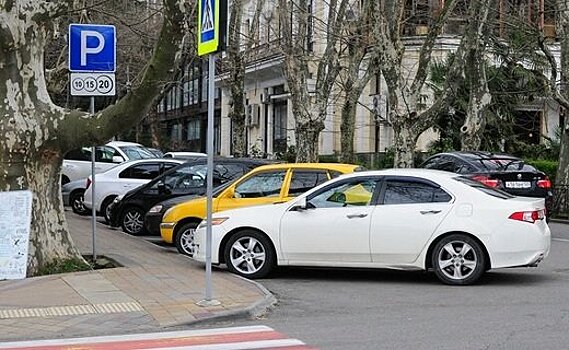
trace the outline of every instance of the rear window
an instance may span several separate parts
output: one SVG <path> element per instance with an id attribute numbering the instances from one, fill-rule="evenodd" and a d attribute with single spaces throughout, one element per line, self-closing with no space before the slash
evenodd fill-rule
<path id="1" fill-rule="evenodd" d="M 156 158 L 156 156 L 146 149 L 146 148 L 138 146 L 122 146 L 120 147 L 119 147 L 127 156 L 129 160 L 133 160 L 146 159 Z"/>
<path id="2" fill-rule="evenodd" d="M 481 159 L 477 162 L 482 165 L 482 167 L 486 169 L 491 171 L 512 170 L 522 170 L 525 165 L 523 161 L 519 159 Z"/>
<path id="3" fill-rule="evenodd" d="M 497 198 L 506 199 L 510 199 L 515 197 L 507 192 L 489 187 L 479 182 L 466 177 L 455 177 L 454 180 L 465 184 L 489 195 Z"/>

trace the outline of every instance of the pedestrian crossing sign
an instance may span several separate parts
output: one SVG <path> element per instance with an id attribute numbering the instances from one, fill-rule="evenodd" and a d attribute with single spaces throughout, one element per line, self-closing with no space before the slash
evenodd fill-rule
<path id="1" fill-rule="evenodd" d="M 220 0 L 199 0 L 198 5 L 198 55 L 201 56 L 217 52 L 219 47 L 219 4 Z"/>

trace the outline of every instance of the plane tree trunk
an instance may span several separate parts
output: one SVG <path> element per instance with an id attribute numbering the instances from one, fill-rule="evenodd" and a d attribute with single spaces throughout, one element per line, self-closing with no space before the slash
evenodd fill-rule
<path id="1" fill-rule="evenodd" d="M 100 143 L 109 139 L 115 134 L 136 124 L 140 117 L 146 114 L 154 97 L 160 90 L 163 81 L 182 53 L 182 39 L 187 29 L 185 1 L 179 0 L 164 0 L 165 21 L 152 58 L 149 64 L 142 83 L 115 104 L 92 116 L 81 111 L 68 111 L 53 104 L 48 94 L 44 72 L 44 49 L 55 20 L 69 11 L 73 1 L 21 0 L 0 0 L 0 102 L 0 132 L 3 136 L 0 140 L 0 190 L 30 190 L 33 194 L 33 203 L 28 266 L 28 275 L 33 275 L 44 266 L 58 260 L 81 258 L 70 237 L 64 214 L 60 190 L 60 173 L 63 154 L 67 151 L 81 146 Z"/>

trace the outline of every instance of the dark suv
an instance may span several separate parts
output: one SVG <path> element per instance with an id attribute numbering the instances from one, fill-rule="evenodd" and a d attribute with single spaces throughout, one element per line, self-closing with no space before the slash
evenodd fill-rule
<path id="1" fill-rule="evenodd" d="M 181 164 L 144 185 L 130 191 L 115 200 L 110 208 L 110 219 L 111 226 L 121 226 L 124 232 L 136 235 L 145 233 L 144 224 L 144 217 L 148 210 L 158 203 L 171 198 L 190 195 L 203 196 L 206 191 L 207 158 Z M 215 188 L 243 175 L 258 166 L 268 164 L 269 161 L 260 159 L 214 158 L 213 184 Z"/>
<path id="2" fill-rule="evenodd" d="M 474 152 L 463 151 L 459 152 L 439 153 L 428 158 L 420 167 L 453 172 L 465 175 L 490 187 L 500 189 L 517 196 L 534 197 L 541 197 L 546 199 L 546 207 L 550 210 L 552 203 L 552 185 L 550 179 L 542 172 L 530 165 L 524 163 L 522 159 L 516 157 L 511 155 L 486 152 Z"/>

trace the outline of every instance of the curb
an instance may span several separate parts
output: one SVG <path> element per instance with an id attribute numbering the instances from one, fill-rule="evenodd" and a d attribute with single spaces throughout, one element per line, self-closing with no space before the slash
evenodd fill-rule
<path id="1" fill-rule="evenodd" d="M 220 312 L 214 315 L 208 316 L 188 322 L 182 322 L 168 325 L 163 328 L 186 326 L 215 321 L 217 322 L 234 320 L 237 318 L 257 318 L 261 317 L 275 307 L 278 301 L 272 293 L 259 283 L 255 281 L 247 279 L 238 275 L 233 276 L 244 281 L 252 284 L 262 291 L 264 295 L 263 299 L 249 306 L 239 310 L 235 310 Z"/>
<path id="2" fill-rule="evenodd" d="M 549 221 L 555 223 L 565 224 L 569 224 L 569 219 L 550 218 Z"/>

